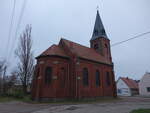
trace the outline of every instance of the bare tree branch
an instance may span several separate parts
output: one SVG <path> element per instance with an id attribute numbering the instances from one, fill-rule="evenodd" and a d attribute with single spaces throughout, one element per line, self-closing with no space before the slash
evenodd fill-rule
<path id="1" fill-rule="evenodd" d="M 22 83 L 23 87 L 24 93 L 27 93 L 27 88 L 31 81 L 33 75 L 34 67 L 34 59 L 33 55 L 32 46 L 31 31 L 32 29 L 30 25 L 27 25 L 25 31 L 24 30 L 23 34 L 20 35 L 20 39 L 18 47 L 15 53 L 18 58 L 19 58 L 18 67 L 18 75 Z"/>

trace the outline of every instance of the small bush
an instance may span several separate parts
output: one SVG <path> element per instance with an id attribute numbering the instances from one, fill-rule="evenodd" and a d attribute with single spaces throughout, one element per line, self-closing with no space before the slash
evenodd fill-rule
<path id="1" fill-rule="evenodd" d="M 12 97 L 16 98 L 20 98 L 19 99 L 24 97 L 25 96 L 23 92 L 21 91 L 17 91 L 13 93 L 12 96 Z"/>
<path id="2" fill-rule="evenodd" d="M 17 90 L 9 91 L 2 94 L 1 96 L 6 97 L 18 98 L 19 99 L 23 98 L 25 96 L 22 90 L 18 89 Z"/>
<path id="3" fill-rule="evenodd" d="M 129 113 L 150 113 L 150 109 L 136 109 L 138 110 L 134 110 Z"/>

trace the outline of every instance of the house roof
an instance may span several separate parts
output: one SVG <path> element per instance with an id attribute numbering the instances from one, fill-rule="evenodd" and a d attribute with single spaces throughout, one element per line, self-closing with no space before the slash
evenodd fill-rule
<path id="1" fill-rule="evenodd" d="M 54 44 L 51 46 L 40 55 L 39 57 L 42 56 L 50 56 L 55 55 L 64 57 L 68 57 L 62 48 L 57 45 Z"/>
<path id="2" fill-rule="evenodd" d="M 112 65 L 112 62 L 108 61 L 105 57 L 102 56 L 98 53 L 92 48 L 87 47 L 71 41 L 65 39 L 61 39 L 60 43 L 62 40 L 65 44 L 73 54 L 80 58 L 82 58 L 88 60 L 97 62 L 102 63 L 103 63 L 107 64 Z M 55 55 L 69 58 L 69 54 L 68 56 L 67 54 L 62 47 L 63 46 L 60 46 L 61 43 L 58 44 L 60 45 L 53 45 L 46 50 L 39 56 L 36 58 L 43 56 L 51 56 Z"/>
<path id="3" fill-rule="evenodd" d="M 89 60 L 90 60 L 102 63 L 108 64 L 112 64 L 113 63 L 109 61 L 104 57 L 100 55 L 100 54 L 96 52 L 97 51 L 92 48 L 87 47 L 71 41 L 64 39 L 61 40 L 67 45 L 71 52 L 78 56 L 79 57 Z"/>
<path id="4" fill-rule="evenodd" d="M 138 83 L 134 80 L 127 77 L 128 78 L 122 77 L 119 78 L 121 79 L 126 83 L 129 88 L 134 88 L 138 89 Z"/>
<path id="5" fill-rule="evenodd" d="M 93 34 L 91 40 L 95 40 L 95 39 L 100 37 L 107 38 L 107 33 L 106 35 L 105 29 L 103 25 L 102 21 L 99 14 L 99 11 L 97 11 L 96 19 L 94 27 Z"/>

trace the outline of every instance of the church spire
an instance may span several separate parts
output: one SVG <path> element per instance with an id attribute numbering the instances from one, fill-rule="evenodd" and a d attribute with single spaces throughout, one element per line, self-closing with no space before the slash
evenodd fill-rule
<path id="1" fill-rule="evenodd" d="M 106 38 L 107 38 L 107 34 L 106 33 L 102 22 L 99 14 L 99 13 L 98 9 L 97 12 L 95 24 L 92 37 L 91 40 L 94 40 L 101 37 Z"/>

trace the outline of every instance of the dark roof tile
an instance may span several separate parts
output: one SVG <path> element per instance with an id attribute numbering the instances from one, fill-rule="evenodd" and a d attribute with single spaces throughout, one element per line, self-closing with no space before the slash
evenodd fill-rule
<path id="1" fill-rule="evenodd" d="M 40 55 L 41 56 L 55 55 L 66 57 L 68 57 L 65 53 L 63 49 L 57 45 L 55 45 L 55 44 L 51 46 Z"/>
<path id="2" fill-rule="evenodd" d="M 71 41 L 64 39 L 61 40 L 68 46 L 68 47 L 71 51 L 73 53 L 77 55 L 77 56 L 85 59 L 94 61 L 102 63 L 111 64 L 113 63 L 109 61 L 103 56 L 102 56 L 98 53 L 92 48 L 87 47 Z"/>

